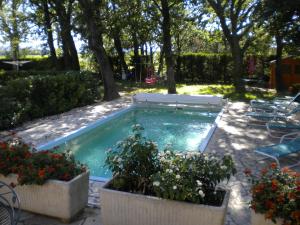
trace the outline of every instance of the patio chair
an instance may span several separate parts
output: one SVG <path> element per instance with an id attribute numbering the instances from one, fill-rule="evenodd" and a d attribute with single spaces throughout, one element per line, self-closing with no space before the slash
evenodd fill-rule
<path id="1" fill-rule="evenodd" d="M 295 121 L 271 121 L 266 123 L 266 127 L 268 132 L 268 135 L 273 138 L 281 138 L 283 135 L 294 132 L 300 132 L 300 123 Z"/>
<path id="2" fill-rule="evenodd" d="M 247 125 L 265 126 L 267 122 L 271 121 L 275 121 L 279 120 L 283 121 L 287 121 L 289 117 L 296 113 L 300 111 L 300 104 L 298 103 L 293 103 L 286 108 L 285 111 L 277 111 L 276 109 L 272 112 L 267 112 L 263 110 L 260 111 L 248 112 L 244 115 L 247 116 Z"/>
<path id="3" fill-rule="evenodd" d="M 3 182 L 0 181 L 0 224 L 3 225 L 17 225 L 19 218 L 19 206 L 20 204 L 17 195 L 13 189 L 8 185 Z"/>
<path id="4" fill-rule="evenodd" d="M 255 151 L 255 153 L 265 156 L 266 158 L 270 158 L 275 160 L 279 168 L 280 164 L 279 159 L 287 156 L 294 153 L 300 153 L 300 132 L 295 132 L 282 136 L 282 137 L 279 144 L 276 144 L 268 146 L 258 147 Z M 289 167 L 293 167 L 294 166 L 299 165 L 299 161 L 298 163 L 289 166 Z M 292 140 L 285 142 L 289 137 L 289 140 L 292 136 Z"/>
<path id="5" fill-rule="evenodd" d="M 283 111 L 293 103 L 296 102 L 300 103 L 300 92 L 293 97 L 277 98 L 276 98 L 272 101 L 256 100 L 252 100 L 250 101 L 250 105 L 251 111 L 261 110 L 268 111 L 272 111 L 275 109 L 278 111 Z"/>

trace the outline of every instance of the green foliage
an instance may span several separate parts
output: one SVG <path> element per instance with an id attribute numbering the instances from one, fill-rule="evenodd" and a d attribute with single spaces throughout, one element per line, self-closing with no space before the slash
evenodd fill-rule
<path id="1" fill-rule="evenodd" d="M 93 103 L 95 100 L 100 98 L 99 87 L 99 81 L 95 75 L 87 72 L 66 72 L 58 74 L 55 76 L 48 75 L 44 76 L 32 76 L 8 81 L 5 86 L 0 87 L 0 102 L 1 106 L 0 113 L 0 130 L 9 128 L 17 125 L 21 123 L 32 119 L 55 114 L 67 111 L 75 107 L 78 107 Z"/>
<path id="2" fill-rule="evenodd" d="M 26 78 L 38 76 L 56 76 L 60 75 L 66 72 L 58 71 L 30 71 L 32 70 L 27 71 L 21 70 L 23 71 L 7 71 L 1 70 L 0 73 L 0 85 L 4 85 L 9 81 L 21 78 Z"/>
<path id="3" fill-rule="evenodd" d="M 249 181 L 251 182 L 252 186 L 251 190 L 252 194 L 251 208 L 257 213 L 261 213 L 265 215 L 265 218 L 276 222 L 276 219 L 282 218 L 284 220 L 284 224 L 297 225 L 300 223 L 300 188 L 299 173 L 293 171 L 287 168 L 279 169 L 276 163 L 272 163 L 269 168 L 264 168 L 261 172 L 260 177 L 252 175 L 250 170 L 245 170 L 245 174 L 249 177 Z"/>
<path id="4" fill-rule="evenodd" d="M 222 160 L 216 158 L 212 156 L 196 152 L 192 152 L 179 154 L 175 154 L 172 150 L 166 150 L 161 154 L 158 150 L 157 145 L 153 142 L 144 138 L 141 132 L 144 129 L 139 125 L 134 125 L 133 130 L 133 134 L 121 142 L 117 144 L 117 149 L 109 150 L 106 163 L 109 168 L 113 173 L 114 177 L 110 185 L 111 188 L 123 191 L 137 193 L 147 194 L 153 195 L 167 199 L 190 202 L 200 204 L 221 205 L 224 197 L 224 190 L 218 190 L 217 185 L 221 182 L 230 178 L 230 176 L 236 172 L 232 158 L 229 156 L 224 156 Z"/>
<path id="5" fill-rule="evenodd" d="M 24 64 L 20 67 L 20 70 L 24 71 L 44 71 L 55 70 L 56 68 L 53 68 L 53 66 L 50 58 L 46 57 L 36 57 L 30 56 L 32 57 L 28 57 L 24 58 L 18 60 L 23 61 L 29 61 L 28 63 Z M 0 62 L 0 69 L 3 69 L 9 71 L 9 70 L 13 70 L 13 65 L 5 63 L 3 62 L 6 61 L 11 61 L 8 59 L 1 59 Z M 61 58 L 59 60 L 58 58 L 58 63 L 57 68 L 64 68 L 63 67 L 63 62 Z M 15 71 L 11 72 L 14 73 Z"/>
<path id="6" fill-rule="evenodd" d="M 24 143 L 20 140 L 14 140 L 9 142 L 0 142 L 0 174 L 6 176 L 12 173 L 17 174 L 18 178 L 18 184 L 23 185 L 36 184 L 41 185 L 45 183 L 48 179 L 54 179 L 58 180 L 67 181 L 71 180 L 78 175 L 87 170 L 82 164 L 75 162 L 74 157 L 68 153 L 56 153 L 48 151 L 41 151 L 37 152 L 28 145 Z"/>
<path id="7" fill-rule="evenodd" d="M 224 156 L 222 160 L 219 159 L 211 155 L 205 154 L 198 152 L 191 152 L 176 154 L 174 152 L 166 150 L 160 157 L 161 170 L 152 176 L 154 191 L 156 196 L 172 200 L 185 201 L 199 204 L 218 205 L 218 206 L 222 204 L 224 196 L 224 192 L 217 188 L 218 184 L 225 180 L 229 180 L 232 174 L 236 172 L 232 158 L 228 155 Z"/>
<path id="8" fill-rule="evenodd" d="M 222 54 L 188 53 L 177 56 L 176 77 L 176 82 L 195 83 L 232 83 L 232 76 L 230 75 L 232 70 L 232 60 L 230 56 Z"/>
<path id="9" fill-rule="evenodd" d="M 151 175 L 155 174 L 159 169 L 158 150 L 157 146 L 154 142 L 147 140 L 142 136 L 141 131 L 144 129 L 139 125 L 133 125 L 133 135 L 128 137 L 124 140 L 122 142 L 118 143 L 116 148 L 108 151 L 108 155 L 106 160 L 106 164 L 111 171 L 112 171 L 115 178 L 112 184 L 113 188 L 120 190 L 137 193 L 145 194 L 151 192 Z"/>

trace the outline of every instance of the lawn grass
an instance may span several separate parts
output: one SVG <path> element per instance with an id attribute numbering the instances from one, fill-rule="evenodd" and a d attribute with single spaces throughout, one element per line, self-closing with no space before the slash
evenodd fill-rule
<path id="1" fill-rule="evenodd" d="M 261 88 L 255 88 L 249 87 L 246 92 L 240 93 L 242 92 L 236 92 L 233 85 L 221 84 L 200 85 L 180 84 L 176 84 L 177 93 L 180 94 L 197 95 L 202 94 L 217 95 L 221 95 L 225 97 L 223 98 L 228 98 L 233 101 L 248 101 L 254 99 L 271 99 L 275 97 L 276 93 L 274 90 L 265 89 Z M 167 93 L 167 89 L 163 84 L 148 85 L 144 83 L 127 82 L 118 82 L 118 88 L 121 93 L 125 95 L 132 95 L 138 93 Z"/>

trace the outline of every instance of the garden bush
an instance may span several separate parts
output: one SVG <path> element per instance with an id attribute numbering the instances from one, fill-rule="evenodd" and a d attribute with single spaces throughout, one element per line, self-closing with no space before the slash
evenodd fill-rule
<path id="1" fill-rule="evenodd" d="M 37 75 L 8 81 L 5 86 L 0 86 L 0 102 L 1 106 L 0 113 L 0 129 L 5 129 L 10 128 L 32 119 L 64 112 L 76 107 L 78 107 L 93 103 L 96 100 L 100 98 L 100 94 L 99 90 L 100 84 L 99 78 L 94 74 L 86 72 L 66 72 L 58 74 L 55 76 L 48 75 L 42 76 Z"/>
<path id="2" fill-rule="evenodd" d="M 25 64 L 20 67 L 21 70 L 36 70 L 40 71 L 56 69 L 55 67 L 54 69 L 50 58 L 46 57 L 25 57 L 27 58 L 19 59 L 21 61 L 30 61 L 30 62 Z M 7 70 L 14 70 L 14 69 L 13 65 L 4 62 L 6 61 L 10 61 L 12 60 L 5 59 L 1 59 L 0 62 L 0 69 Z M 63 67 L 63 61 L 62 59 L 58 59 L 57 69 L 62 69 Z"/>
<path id="3" fill-rule="evenodd" d="M 138 124 L 133 126 L 133 134 L 117 144 L 116 148 L 110 149 L 107 155 L 106 164 L 113 174 L 113 178 L 110 184 L 109 188 L 126 192 L 157 196 L 166 199 L 189 202 L 199 204 L 215 205 L 219 206 L 222 204 L 225 194 L 225 190 L 220 188 L 219 184 L 228 180 L 236 171 L 233 160 L 230 155 L 226 155 L 221 158 L 217 158 L 211 154 L 206 154 L 198 152 L 185 152 L 185 148 L 180 152 L 175 152 L 168 147 L 164 152 L 159 152 L 158 148 L 156 143 L 143 137 L 142 132 L 143 128 Z"/>
<path id="4" fill-rule="evenodd" d="M 34 149 L 17 138 L 16 140 L 5 142 L 0 142 L 0 174 L 6 176 L 12 173 L 17 174 L 18 178 L 18 184 L 22 185 L 27 184 L 36 184 L 41 185 L 45 183 L 48 179 L 55 179 L 65 181 L 69 181 L 78 175 L 86 171 L 86 167 L 83 165 L 75 161 L 74 157 L 69 153 L 56 153 L 52 151 L 40 151 L 38 152 Z"/>
<path id="5" fill-rule="evenodd" d="M 256 213 L 264 214 L 266 220 L 271 220 L 275 223 L 279 219 L 283 219 L 283 224 L 296 225 L 300 225 L 300 174 L 287 168 L 279 169 L 276 163 L 272 163 L 270 166 L 261 170 L 260 177 L 250 173 L 252 172 L 247 169 L 244 171 L 252 185 L 251 190 L 252 196 L 252 200 L 250 204 L 251 209 Z"/>
<path id="6" fill-rule="evenodd" d="M 231 83 L 233 79 L 231 75 L 232 67 L 232 61 L 231 56 L 224 54 L 214 54 L 192 53 L 188 53 L 177 56 L 176 65 L 176 82 L 193 83 Z"/>
<path id="7" fill-rule="evenodd" d="M 29 70 L 27 71 L 23 70 L 19 71 L 8 71 L 0 70 L 0 85 L 4 85 L 8 82 L 15 79 L 31 77 L 38 76 L 55 76 L 60 75 L 66 73 L 66 71 L 54 71 L 49 70 L 41 71 L 33 71 Z M 79 73 L 76 71 L 74 71 L 74 73 Z M 69 72 L 70 74 L 70 71 Z"/>

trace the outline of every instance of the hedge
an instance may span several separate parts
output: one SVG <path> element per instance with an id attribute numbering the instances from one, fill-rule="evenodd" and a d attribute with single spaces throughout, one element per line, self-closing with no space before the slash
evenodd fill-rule
<path id="1" fill-rule="evenodd" d="M 99 78 L 94 74 L 86 72 L 67 72 L 59 74 L 55 76 L 32 76 L 8 81 L 5 86 L 0 86 L 0 130 L 11 128 L 22 123 L 33 119 L 56 114 L 64 112 L 76 107 L 87 105 L 93 103 L 100 98 L 100 90 L 99 92 L 100 83 Z"/>
<path id="2" fill-rule="evenodd" d="M 24 78 L 36 76 L 55 76 L 60 75 L 66 73 L 66 71 L 27 71 L 22 70 L 17 72 L 18 71 L 8 71 L 0 70 L 0 85 L 6 85 L 7 82 L 13 80 L 21 78 Z M 75 73 L 77 73 L 76 71 Z"/>
<path id="3" fill-rule="evenodd" d="M 21 70 L 33 70 L 42 71 L 56 69 L 63 69 L 63 59 L 61 58 L 59 58 L 56 66 L 58 68 L 54 68 L 52 64 L 51 59 L 47 57 L 31 57 L 27 58 L 19 59 L 21 61 L 29 61 L 28 63 L 24 64 L 21 66 L 20 67 Z M 4 62 L 6 61 L 10 61 L 12 60 L 5 59 L 1 59 L 0 62 L 0 70 L 14 70 L 14 69 L 13 65 Z"/>
<path id="4" fill-rule="evenodd" d="M 233 79 L 231 75 L 232 67 L 232 60 L 231 56 L 223 54 L 214 54 L 192 53 L 188 53 L 176 57 L 176 82 L 193 83 L 231 83 Z"/>

